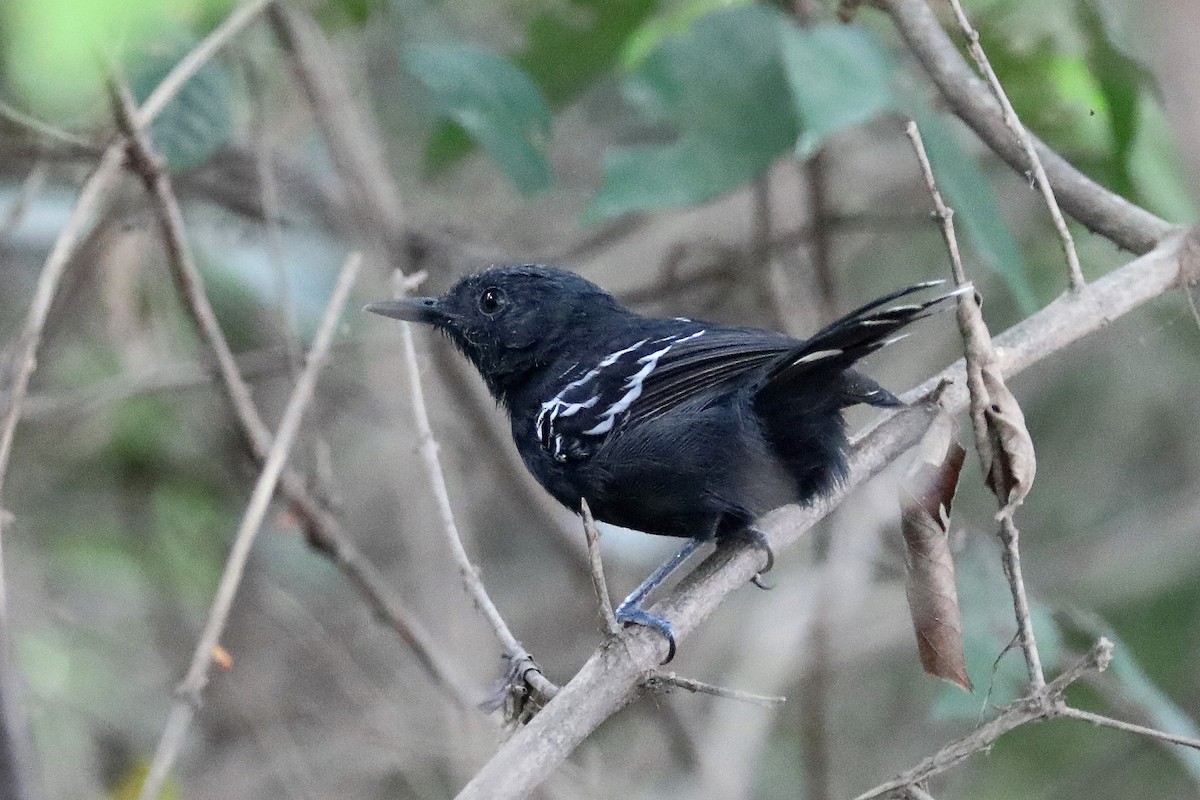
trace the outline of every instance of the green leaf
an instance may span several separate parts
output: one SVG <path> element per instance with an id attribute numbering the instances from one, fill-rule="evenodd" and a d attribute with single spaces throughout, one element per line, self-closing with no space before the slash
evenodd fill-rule
<path id="1" fill-rule="evenodd" d="M 841 128 L 865 122 L 890 105 L 893 97 L 889 82 L 894 69 L 890 57 L 874 38 L 863 29 L 838 25 L 820 25 L 807 29 L 790 26 L 780 27 L 781 49 L 786 73 L 800 119 L 802 129 L 796 147 L 800 157 L 808 157 L 816 151 L 827 136 Z"/>
<path id="2" fill-rule="evenodd" d="M 659 5 L 659 0 L 569 0 L 540 12 L 529 24 L 522 48 L 511 56 L 513 62 L 524 70 L 546 99 L 552 109 L 560 108 L 570 103 L 601 77 L 608 74 L 621 57 L 630 38 Z M 456 163 L 473 148 L 474 142 L 460 125 L 447 121 L 433 132 L 426 147 L 425 164 L 428 171 L 435 174 Z"/>
<path id="3" fill-rule="evenodd" d="M 232 100 L 232 84 L 227 71 L 217 63 L 210 61 L 188 80 L 176 96 L 166 106 L 151 125 L 151 136 L 169 171 L 176 172 L 199 166 L 228 143 L 233 133 Z M 132 91 L 140 104 L 187 51 L 186 48 L 163 56 L 155 56 L 142 63 L 132 82 Z"/>
<path id="4" fill-rule="evenodd" d="M 705 202 L 757 176 L 794 143 L 800 128 L 779 56 L 779 25 L 790 24 L 776 9 L 760 6 L 743 6 L 717 12 L 698 20 L 686 33 L 665 39 L 625 82 L 626 97 L 649 120 L 675 128 L 678 137 L 670 144 L 637 146 L 612 150 L 605 156 L 602 184 L 583 216 L 588 222 L 632 211 L 676 207 Z"/>
<path id="5" fill-rule="evenodd" d="M 627 70 L 633 70 L 642 63 L 649 54 L 655 50 L 662 41 L 670 36 L 683 33 L 697 20 L 710 13 L 724 7 L 749 4 L 752 0 L 691 0 L 670 13 L 649 19 L 631 33 L 624 44 L 620 57 L 620 63 Z"/>
<path id="6" fill-rule="evenodd" d="M 1139 123 L 1139 97 L 1144 89 L 1155 90 L 1156 84 L 1151 71 L 1126 53 L 1117 43 L 1100 10 L 1093 3 L 1077 0 L 1075 7 L 1079 27 L 1085 38 L 1087 64 L 1097 81 L 1104 100 L 1111 137 L 1112 155 L 1121 171 L 1123 187 L 1118 188 L 1124 194 L 1131 195 L 1130 158 Z"/>
<path id="7" fill-rule="evenodd" d="M 917 121 L 939 189 L 955 212 L 955 219 L 982 260 L 999 275 L 1016 299 L 1022 312 L 1027 315 L 1037 310 L 1037 302 L 1028 279 L 1025 261 L 1015 238 L 1003 218 L 997 197 L 990 183 L 974 159 L 961 145 L 952 131 L 934 114 L 922 108 L 910 108 L 913 118 Z"/>
<path id="8" fill-rule="evenodd" d="M 552 181 L 550 165 L 542 149 L 552 134 L 552 115 L 545 99 L 523 71 L 501 56 L 468 44 L 417 45 L 404 54 L 405 67 L 431 92 L 441 114 L 454 121 L 485 149 L 496 164 L 523 194 L 529 195 L 549 187 Z"/>
<path id="9" fill-rule="evenodd" d="M 541 13 L 530 23 L 524 48 L 513 56 L 514 62 L 525 70 L 553 107 L 560 107 L 574 100 L 600 76 L 608 73 L 617 62 L 629 38 L 657 8 L 659 0 L 569 0 L 564 8 L 549 9 Z"/>

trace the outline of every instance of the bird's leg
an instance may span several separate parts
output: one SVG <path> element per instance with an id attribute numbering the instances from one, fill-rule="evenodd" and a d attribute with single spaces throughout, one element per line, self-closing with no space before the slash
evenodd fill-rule
<path id="1" fill-rule="evenodd" d="M 693 538 L 688 541 L 680 551 L 662 565 L 625 598 L 615 611 L 616 621 L 626 624 L 638 624 L 659 631 L 669 642 L 669 652 L 663 664 L 669 663 L 674 657 L 676 648 L 673 625 L 664 618 L 645 611 L 641 605 L 648 595 L 661 584 L 701 546 L 707 539 Z"/>
<path id="2" fill-rule="evenodd" d="M 740 536 L 748 539 L 766 554 L 766 565 L 752 577 L 751 582 L 760 589 L 767 590 L 773 588 L 762 582 L 762 576 L 773 568 L 775 561 L 775 556 L 766 535 L 760 530 L 752 526 L 747 526 L 740 531 Z"/>

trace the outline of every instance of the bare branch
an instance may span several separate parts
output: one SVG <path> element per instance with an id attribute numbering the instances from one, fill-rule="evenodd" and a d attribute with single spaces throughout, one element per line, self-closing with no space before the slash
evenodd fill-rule
<path id="1" fill-rule="evenodd" d="M 223 47 L 266 9 L 272 0 L 251 0 L 234 11 L 180 60 L 146 98 L 134 119 L 140 129 L 147 126 L 167 105 L 190 79 Z"/>
<path id="2" fill-rule="evenodd" d="M 438 452 L 438 446 L 431 427 L 424 395 L 411 325 L 405 322 L 400 325 L 405 364 L 409 375 L 411 399 L 419 444 L 419 450 L 438 510 L 442 529 L 460 572 L 465 590 L 493 630 L 512 666 L 511 672 L 517 680 L 525 683 L 547 701 L 558 693 L 558 687 L 547 679 L 531 656 L 514 636 L 491 599 L 479 576 L 479 570 L 470 560 L 459 534 Z M 410 290 L 405 276 L 397 269 L 396 297 L 402 296 Z"/>
<path id="3" fill-rule="evenodd" d="M 313 396 L 317 378 L 333 339 L 342 312 L 363 261 L 358 253 L 351 253 L 342 268 L 320 323 L 304 368 L 288 401 L 277 433 L 236 535 L 204 628 L 193 654 L 189 669 L 180 687 L 139 796 L 140 800 L 153 800 L 158 797 L 162 785 L 180 750 L 206 684 L 214 650 L 224 629 L 254 541 L 260 528 L 298 431 L 304 413 Z"/>
<path id="4" fill-rule="evenodd" d="M 973 296 L 959 296 L 957 317 L 964 344 L 967 384 L 976 445 L 988 485 L 1001 505 L 999 537 L 1002 545 L 1002 564 L 1013 598 L 1019 641 L 1025 658 L 1031 686 L 1035 692 L 1045 685 L 1044 673 L 1032 625 L 1030 608 L 1024 583 L 1019 550 L 1019 532 L 1012 518 L 1015 508 L 1021 503 L 1033 480 L 1036 462 L 1032 444 L 1020 407 L 1006 385 L 977 298 Z M 957 284 L 967 285 L 953 224 L 953 210 L 945 204 L 939 191 L 916 123 L 910 121 L 907 129 L 942 226 Z"/>
<path id="5" fill-rule="evenodd" d="M 1200 739 L 1166 732 L 1068 706 L 1059 710 L 1059 716 L 1067 717 L 1086 721 L 1098 726 L 1107 727 L 1133 733 L 1169 743 L 1176 744 L 1200 750 Z"/>
<path id="6" fill-rule="evenodd" d="M 980 726 L 965 736 L 947 745 L 912 769 L 858 796 L 855 800 L 870 800 L 900 789 L 917 785 L 957 765 L 976 753 L 986 750 L 1002 735 L 1018 727 L 1040 719 L 1050 719 L 1059 715 L 1064 707 L 1063 694 L 1067 687 L 1086 674 L 1104 671 L 1111 660 L 1112 643 L 1102 637 L 1088 654 L 1050 683 L 1044 686 L 1032 695 L 1008 706 L 996 717 Z"/>
<path id="7" fill-rule="evenodd" d="M 700 693 L 766 707 L 778 706 L 786 702 L 787 697 L 762 695 L 724 687 L 681 676 L 673 672 L 655 671 L 645 682 L 646 688 L 652 691 L 667 691 L 672 687 L 679 688 L 694 693 Z"/>
<path id="8" fill-rule="evenodd" d="M 591 576 L 598 603 L 599 611 L 606 632 L 611 635 L 619 634 L 621 628 L 616 619 L 611 602 L 603 567 L 600 550 L 600 535 L 586 498 L 581 498 L 581 513 L 587 546 Z"/>
<path id="9" fill-rule="evenodd" d="M 501 800 L 523 796 L 542 781 L 602 722 L 636 696 L 637 686 L 665 655 L 667 643 L 655 633 L 631 627 L 619 635 L 619 645 L 599 648 L 552 702 L 502 746 L 457 797 L 461 800 Z M 1175 236 L 1156 249 L 1090 284 L 1089 303 L 1062 297 L 996 338 L 997 356 L 1008 375 L 1017 373 L 1180 284 L 1182 236 Z M 776 510 L 757 523 L 777 553 L 797 541 L 847 494 L 892 461 L 919 439 L 933 415 L 920 406 L 889 414 L 858 439 L 849 458 L 850 470 L 843 487 L 805 507 L 789 506 Z M 721 547 L 649 611 L 669 619 L 682 641 L 718 606 L 726 594 L 746 584 L 761 565 L 761 553 L 754 545 Z M 961 360 L 902 396 L 909 404 L 929 395 L 946 382 L 939 401 L 950 414 L 966 408 L 965 368 Z"/>
<path id="10" fill-rule="evenodd" d="M 908 47 L 922 64 L 947 101 L 952 111 L 976 132 L 985 143 L 1014 169 L 1023 174 L 1031 168 L 1019 139 L 1005 123 L 1002 109 L 985 84 L 975 74 L 941 26 L 927 0 L 873 0 L 874 4 L 889 14 Z M 1091 180 L 1035 137 L 1034 144 L 1063 209 L 1090 230 L 1099 233 L 1124 248 L 1138 254 L 1147 252 L 1179 228 L 1128 201 Z"/>
<path id="11" fill-rule="evenodd" d="M 25 217 L 29 206 L 44 184 L 47 170 L 46 166 L 42 161 L 37 161 L 30 170 L 19 191 L 18 195 L 0 220 L 0 247 L 6 242 L 18 228 Z"/>
<path id="12" fill-rule="evenodd" d="M 77 204 L 55 242 L 42 269 L 17 348 L 7 412 L 0 435 L 0 500 L 16 426 L 32 372 L 36 367 L 36 354 L 49 311 L 63 273 L 93 221 L 103 210 L 115 185 L 124 156 L 124 142 L 116 142 L 105 150 L 97 167 L 82 189 Z M 139 126 L 148 125 L 190 77 L 230 38 L 245 27 L 266 4 L 261 0 L 236 12 L 207 36 L 170 71 L 136 115 Z M 0 555 L 0 617 L 7 613 L 3 580 L 3 559 Z M 4 521 L 0 518 L 0 544 L 3 538 Z"/>
<path id="13" fill-rule="evenodd" d="M 15 126 L 19 127 L 38 136 L 66 145 L 76 151 L 83 152 L 99 157 L 104 152 L 102 148 L 87 140 L 32 117 L 0 100 L 0 118 Z"/>
<path id="14" fill-rule="evenodd" d="M 1036 151 L 1032 137 L 1017 115 L 980 43 L 979 33 L 971 24 L 958 0 L 950 0 L 960 26 L 967 38 L 971 55 L 986 79 L 1001 107 L 1005 123 L 1018 138 L 1025 154 L 1061 241 L 1067 263 L 1071 287 L 1078 291 L 1084 287 L 1085 283 L 1074 241 L 1061 212 L 1043 165 Z"/>
<path id="15" fill-rule="evenodd" d="M 408 273 L 405 213 L 401 195 L 388 169 L 380 139 L 370 127 L 370 122 L 350 93 L 345 77 L 338 67 L 338 57 L 311 16 L 300 8 L 284 3 L 273 3 L 269 10 L 268 19 L 293 71 L 296 80 L 306 95 L 334 166 L 347 186 L 357 217 L 368 222 L 370 229 L 381 237 L 395 266 Z"/>
<path id="16" fill-rule="evenodd" d="M 240 431 L 256 461 L 263 466 L 272 446 L 271 433 L 260 415 L 208 299 L 204 283 L 185 235 L 183 217 L 169 177 L 162 169 L 144 130 L 137 127 L 130 108 L 118 100 L 115 104 L 119 122 L 130 143 L 131 166 L 137 173 L 153 198 L 163 234 L 168 260 L 182 301 L 198 332 L 215 360 L 221 389 L 229 402 Z M 345 533 L 339 520 L 311 496 L 302 477 L 293 470 L 285 469 L 280 480 L 282 492 L 301 521 L 310 546 L 331 560 L 360 592 L 371 609 L 407 643 L 434 681 L 464 707 L 474 706 L 468 690 L 414 614 L 389 594 L 387 586 Z"/>

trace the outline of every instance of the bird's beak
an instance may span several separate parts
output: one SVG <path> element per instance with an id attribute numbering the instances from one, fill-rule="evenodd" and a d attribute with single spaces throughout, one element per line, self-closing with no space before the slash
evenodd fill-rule
<path id="1" fill-rule="evenodd" d="M 446 322 L 447 316 L 437 298 L 405 298 L 373 302 L 364 307 L 365 311 L 400 320 L 438 325 Z"/>

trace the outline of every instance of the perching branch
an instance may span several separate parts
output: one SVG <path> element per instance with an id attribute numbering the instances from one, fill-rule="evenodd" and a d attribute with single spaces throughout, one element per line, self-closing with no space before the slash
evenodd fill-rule
<path id="1" fill-rule="evenodd" d="M 974 130 L 991 149 L 1020 174 L 1026 174 L 1031 167 L 1020 141 L 1005 122 L 1002 109 L 984 82 L 979 79 L 942 28 L 927 0 L 873 0 L 874 5 L 888 13 L 908 47 L 925 69 L 944 97 L 953 113 Z M 1178 228 L 1096 183 L 1035 137 L 1034 146 L 1064 210 L 1089 229 L 1104 236 L 1123 248 L 1138 254 L 1150 251 Z"/>
<path id="2" fill-rule="evenodd" d="M 140 800 L 154 800 L 158 797 L 165 779 L 179 753 L 207 682 L 214 650 L 224 629 L 254 541 L 260 528 L 298 431 L 303 415 L 313 396 L 318 374 L 323 364 L 362 261 L 360 254 L 352 253 L 345 262 L 321 320 L 304 368 L 287 403 L 279 428 L 235 538 L 203 631 L 194 651 L 188 672 L 180 686 L 139 796 Z"/>
<path id="3" fill-rule="evenodd" d="M 459 794 L 460 800 L 518 798 L 542 782 L 597 726 L 636 696 L 642 681 L 667 653 L 663 637 L 636 627 L 622 632 L 619 646 L 604 647 L 595 652 L 556 698 L 504 745 Z M 1007 375 L 1014 375 L 1160 295 L 1179 286 L 1195 267 L 1185 236 L 1173 236 L 1152 251 L 1092 283 L 1086 302 L 1073 295 L 1062 297 L 995 339 L 997 358 Z M 757 523 L 777 553 L 797 541 L 850 492 L 914 444 L 927 427 L 932 414 L 919 406 L 887 415 L 857 441 L 850 457 L 850 473 L 843 487 L 805 507 L 789 506 L 778 509 Z M 761 553 L 752 545 L 721 547 L 649 611 L 671 621 L 678 639 L 683 640 L 714 610 L 728 593 L 745 585 L 761 565 Z M 960 360 L 902 397 L 911 403 L 929 394 L 944 381 L 950 381 L 940 398 L 949 413 L 961 412 L 968 403 L 964 363 Z"/>

